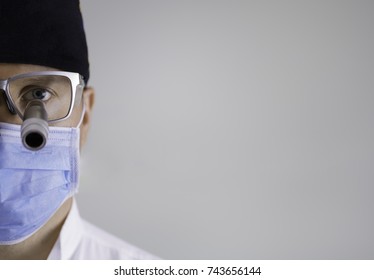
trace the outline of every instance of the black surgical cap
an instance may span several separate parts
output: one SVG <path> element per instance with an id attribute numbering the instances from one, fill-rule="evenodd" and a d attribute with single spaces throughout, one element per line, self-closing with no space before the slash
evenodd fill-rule
<path id="1" fill-rule="evenodd" d="M 89 67 L 87 46 L 82 17 L 80 10 L 79 0 L 0 0 L 0 63 L 10 63 L 31 64 L 45 66 L 59 69 L 64 71 L 77 72 L 81 74 L 87 83 L 89 76 Z"/>

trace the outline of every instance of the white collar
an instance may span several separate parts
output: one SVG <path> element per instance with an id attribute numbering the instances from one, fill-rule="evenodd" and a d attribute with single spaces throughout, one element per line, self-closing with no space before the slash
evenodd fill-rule
<path id="1" fill-rule="evenodd" d="M 78 246 L 81 241 L 83 234 L 84 227 L 74 198 L 73 199 L 72 206 L 68 215 L 60 232 L 59 236 L 50 253 L 47 260 L 65 260 L 70 259 L 78 247 Z"/>

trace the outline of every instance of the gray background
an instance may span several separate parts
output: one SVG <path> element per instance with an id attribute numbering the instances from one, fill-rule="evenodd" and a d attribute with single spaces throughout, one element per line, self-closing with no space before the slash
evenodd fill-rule
<path id="1" fill-rule="evenodd" d="M 374 180 L 374 100 L 373 89 L 374 57 L 374 1 L 262 1 L 214 0 L 182 1 L 148 0 L 115 1 L 81 0 L 81 7 L 85 21 L 91 61 L 91 85 L 96 88 L 97 98 L 90 138 L 83 152 L 81 186 L 78 200 L 82 216 L 118 236 L 163 258 L 176 259 L 356 259 L 374 258 L 373 184 Z"/>

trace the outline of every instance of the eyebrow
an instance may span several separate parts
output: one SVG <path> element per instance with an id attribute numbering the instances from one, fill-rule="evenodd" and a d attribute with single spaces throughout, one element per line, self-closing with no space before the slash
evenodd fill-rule
<path id="1" fill-rule="evenodd" d="M 40 75 L 42 76 L 33 76 L 21 78 L 13 80 L 10 81 L 10 84 L 15 83 L 16 88 L 22 88 L 29 85 L 33 85 L 33 84 L 37 86 L 39 82 L 40 83 L 45 83 L 42 85 L 47 86 L 49 86 L 55 82 L 59 82 L 58 77 L 56 76 L 50 75 L 52 76 L 44 76 Z"/>
<path id="2" fill-rule="evenodd" d="M 42 76 L 44 75 L 41 75 L 37 76 L 33 76 L 20 78 L 20 79 L 24 79 L 28 81 L 32 82 L 47 81 L 45 80 L 50 81 L 57 80 L 58 77 L 54 75 L 48 75 Z"/>

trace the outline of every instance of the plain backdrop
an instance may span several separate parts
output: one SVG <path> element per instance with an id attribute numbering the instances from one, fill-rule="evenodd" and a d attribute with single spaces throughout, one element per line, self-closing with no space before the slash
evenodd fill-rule
<path id="1" fill-rule="evenodd" d="M 166 259 L 374 259 L 374 189 L 374 81 L 374 1 L 356 0 L 281 1 L 275 0 L 82 0 L 81 5 L 89 47 L 91 70 L 90 85 L 96 89 L 96 101 L 90 138 L 83 151 L 80 193 L 77 198 L 82 217 L 127 241 Z"/>

